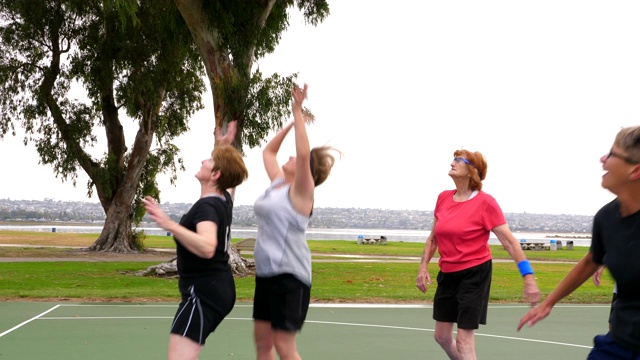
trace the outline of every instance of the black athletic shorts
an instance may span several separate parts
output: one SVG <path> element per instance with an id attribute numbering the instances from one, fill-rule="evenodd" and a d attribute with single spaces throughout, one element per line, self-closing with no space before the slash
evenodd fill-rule
<path id="1" fill-rule="evenodd" d="M 290 274 L 284 274 L 273 277 L 256 277 L 256 284 L 254 297 L 253 318 L 257 320 L 267 321 L 271 323 L 272 329 L 294 332 L 302 329 L 308 311 L 310 300 L 310 287 L 299 280 L 294 276 Z"/>
<path id="2" fill-rule="evenodd" d="M 236 292 L 234 280 L 231 271 L 225 271 L 211 278 L 193 281 L 179 280 L 179 287 L 182 297 L 171 328 L 171 333 L 186 337 L 204 346 L 207 338 L 233 309 L 236 298 Z"/>
<path id="3" fill-rule="evenodd" d="M 459 329 L 478 329 L 480 324 L 486 325 L 487 313 L 492 271 L 492 260 L 467 269 L 455 272 L 447 273 L 440 271 L 437 276 L 437 288 L 434 296 L 433 315 L 435 321 L 457 323 Z"/>
<path id="4" fill-rule="evenodd" d="M 630 349 L 619 344 L 608 334 L 604 335 L 598 335 L 594 337 L 594 346 L 588 355 L 587 360 L 640 360 L 640 351 Z"/>

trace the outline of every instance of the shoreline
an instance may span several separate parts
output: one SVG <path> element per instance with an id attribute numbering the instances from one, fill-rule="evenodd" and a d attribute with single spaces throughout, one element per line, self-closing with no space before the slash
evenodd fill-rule
<path id="1" fill-rule="evenodd" d="M 377 238 L 384 236 L 391 242 L 401 242 L 424 243 L 430 232 L 425 230 L 385 229 L 341 229 L 319 228 L 309 228 L 306 233 L 306 240 L 328 240 L 357 241 L 359 236 L 367 238 Z M 54 223 L 0 222 L 0 231 L 19 231 L 43 233 L 69 233 L 100 234 L 102 230 L 102 223 L 89 224 L 85 223 Z M 540 233 L 534 232 L 514 232 L 513 235 L 522 242 L 537 242 L 550 243 L 553 239 L 565 243 L 572 240 L 573 246 L 584 247 L 590 247 L 592 237 L 585 234 L 549 232 Z M 238 239 L 253 238 L 257 237 L 257 228 L 248 228 L 236 227 L 231 229 L 231 237 Z M 171 236 L 171 233 L 157 227 L 142 227 L 137 229 L 150 236 Z M 501 244 L 492 232 L 488 241 L 492 246 Z"/>

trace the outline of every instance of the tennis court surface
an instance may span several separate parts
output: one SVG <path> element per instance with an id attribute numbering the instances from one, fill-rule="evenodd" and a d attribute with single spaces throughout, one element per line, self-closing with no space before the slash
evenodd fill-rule
<path id="1" fill-rule="evenodd" d="M 177 303 L 96 303 L 4 302 L 0 304 L 0 359 L 63 359 L 67 360 L 82 359 L 166 359 L 168 332 Z M 430 305 L 312 304 L 304 327 L 298 338 L 299 352 L 304 360 L 325 359 L 448 359 L 433 339 L 434 322 Z M 520 333 L 515 330 L 520 317 L 528 310 L 526 305 L 495 304 L 490 306 L 487 325 L 476 331 L 476 344 L 478 359 L 585 359 L 591 347 L 593 335 L 607 332 L 609 305 L 558 305 L 548 318 L 531 328 L 524 328 Z M 256 359 L 252 336 L 253 323 L 251 317 L 252 307 L 250 303 L 237 303 L 233 311 L 209 339 L 199 359 Z"/>

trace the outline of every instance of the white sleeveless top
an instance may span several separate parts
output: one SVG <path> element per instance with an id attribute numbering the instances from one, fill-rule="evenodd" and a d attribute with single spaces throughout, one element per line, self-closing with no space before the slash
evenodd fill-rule
<path id="1" fill-rule="evenodd" d="M 291 274 L 305 284 L 311 287 L 311 253 L 305 238 L 305 232 L 310 218 L 300 214 L 295 211 L 289 198 L 290 185 L 282 185 L 285 179 L 281 178 L 273 181 L 265 193 L 258 198 L 254 204 L 254 210 L 258 224 L 258 229 L 254 254 L 256 265 L 256 274 L 260 277 L 270 277 L 285 274 Z"/>

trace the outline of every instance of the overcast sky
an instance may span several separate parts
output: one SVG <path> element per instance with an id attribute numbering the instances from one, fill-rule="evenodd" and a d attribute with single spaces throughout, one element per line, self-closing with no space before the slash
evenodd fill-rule
<path id="1" fill-rule="evenodd" d="M 608 152 L 620 127 L 640 124 L 640 21 L 640 2 L 636 1 L 460 1 L 400 1 L 330 0 L 331 15 L 317 27 L 305 24 L 297 10 L 291 12 L 291 24 L 274 53 L 258 62 L 263 74 L 299 72 L 299 81 L 309 83 L 308 107 L 316 114 L 316 123 L 308 128 L 311 146 L 330 144 L 344 152 L 326 183 L 317 188 L 315 206 L 396 209 L 433 210 L 438 193 L 455 187 L 448 174 L 454 150 L 462 148 L 483 153 L 489 164 L 483 190 L 494 196 L 505 212 L 592 215 L 614 196 L 599 186 L 603 172 L 599 158 Z M 22 146 L 21 137 L 8 137 L 0 143 L 0 165 L 3 170 L 0 198 L 69 200 L 97 202 L 97 198 L 86 199 L 86 176 L 81 173 L 77 188 L 54 177 L 50 167 L 39 165 L 34 145 Z M 187 170 L 179 174 L 177 187 L 170 185 L 167 177 L 159 178 L 163 202 L 194 202 L 200 194 L 194 175 L 212 148 L 214 121 L 210 93 L 204 95 L 205 108 L 191 120 L 191 131 L 177 140 Z M 261 160 L 261 148 L 246 149 L 249 180 L 237 189 L 236 204 L 250 206 L 269 184 Z M 295 152 L 292 133 L 281 149 L 282 162 Z M 133 142 L 133 131 L 127 141 Z"/>

